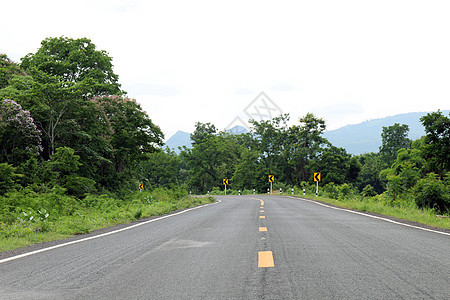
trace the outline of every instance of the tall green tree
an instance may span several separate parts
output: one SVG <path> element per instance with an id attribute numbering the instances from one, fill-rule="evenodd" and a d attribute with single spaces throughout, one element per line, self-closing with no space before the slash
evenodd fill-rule
<path id="1" fill-rule="evenodd" d="M 208 123 L 210 122 L 206 123 L 196 122 L 194 132 L 190 135 L 190 139 L 191 139 L 193 145 L 199 144 L 203 142 L 211 135 L 213 135 L 217 133 L 217 129 L 214 124 Z"/>
<path id="2" fill-rule="evenodd" d="M 110 125 L 110 130 L 113 134 L 109 137 L 112 150 L 112 158 L 115 168 L 115 172 L 121 172 L 134 169 L 137 162 L 145 158 L 145 153 L 155 152 L 158 147 L 163 145 L 163 140 L 164 136 L 160 128 L 152 122 L 148 115 L 136 101 L 125 97 L 115 96 L 107 96 L 97 98 L 93 100 L 103 112 L 103 117 Z"/>
<path id="3" fill-rule="evenodd" d="M 430 113 L 420 118 L 426 133 L 424 142 L 426 143 L 423 152 L 424 156 L 427 161 L 427 166 L 429 171 L 437 173 L 439 175 L 439 179 L 442 180 L 445 173 L 450 171 L 450 113 L 448 118 L 440 110 Z"/>
<path id="4" fill-rule="evenodd" d="M 222 185 L 222 179 L 232 177 L 234 172 L 234 167 L 239 159 L 240 148 L 236 141 L 235 137 L 227 133 L 221 132 L 217 135 L 210 135 L 200 143 L 195 144 L 192 149 L 187 149 L 181 153 L 189 168 L 189 179 L 188 186 L 194 191 L 204 193 Z"/>
<path id="5" fill-rule="evenodd" d="M 159 150 L 152 153 L 145 154 L 145 158 L 138 164 L 138 169 L 146 186 L 151 187 L 163 187 L 170 188 L 181 185 L 181 182 L 179 176 L 180 162 L 181 164 L 180 158 L 175 152 L 171 151 L 167 148 L 166 151 Z"/>
<path id="6" fill-rule="evenodd" d="M 82 81 L 90 87 L 82 94 L 85 99 L 96 96 L 122 94 L 118 80 L 118 75 L 114 73 L 113 68 L 112 59 L 105 50 L 97 50 L 95 45 L 87 38 L 72 39 L 65 37 L 49 38 L 45 39 L 41 42 L 41 46 L 36 53 L 31 53 L 22 58 L 21 67 L 27 72 L 34 76 L 37 73 L 41 72 L 57 78 L 63 82 L 82 83 Z"/>
<path id="7" fill-rule="evenodd" d="M 388 168 L 394 162 L 397 156 L 397 151 L 402 148 L 409 148 L 412 141 L 408 138 L 409 126 L 405 124 L 401 125 L 398 123 L 393 124 L 395 125 L 385 127 L 383 126 L 381 135 L 382 139 L 382 144 L 380 147 L 379 152 L 384 163 Z"/>
<path id="8" fill-rule="evenodd" d="M 294 125 L 289 128 L 288 134 L 286 151 L 288 158 L 288 163 L 290 166 L 290 170 L 289 174 L 293 175 L 289 183 L 293 184 L 299 184 L 303 181 L 307 181 L 311 179 L 314 172 L 318 172 L 321 170 L 312 170 L 311 167 L 310 162 L 315 159 L 317 155 L 328 142 L 322 135 L 326 128 L 325 121 L 311 113 L 308 113 L 299 119 L 300 125 Z"/>
<path id="9" fill-rule="evenodd" d="M 252 125 L 251 134 L 252 138 L 251 149 L 257 151 L 260 155 L 260 159 L 269 174 L 273 174 L 279 177 L 283 175 L 283 159 L 281 155 L 284 149 L 286 139 L 286 135 L 288 128 L 287 123 L 289 120 L 289 115 L 286 114 L 269 120 L 263 120 L 259 121 L 249 120 Z"/>

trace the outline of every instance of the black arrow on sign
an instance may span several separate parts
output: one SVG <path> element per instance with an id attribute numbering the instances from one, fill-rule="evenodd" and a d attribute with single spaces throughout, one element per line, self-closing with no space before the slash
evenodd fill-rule
<path id="1" fill-rule="evenodd" d="M 314 176 L 315 181 L 320 181 L 320 173 L 315 173 Z"/>

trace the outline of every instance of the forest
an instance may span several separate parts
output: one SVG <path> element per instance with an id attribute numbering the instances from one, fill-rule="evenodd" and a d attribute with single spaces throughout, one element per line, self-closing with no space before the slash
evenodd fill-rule
<path id="1" fill-rule="evenodd" d="M 440 111 L 432 112 L 421 118 L 426 134 L 418 140 L 408 140 L 408 125 L 396 123 L 382 129 L 382 144 L 377 152 L 355 156 L 333 145 L 322 136 L 326 128 L 325 120 L 311 113 L 300 117 L 294 125 L 288 125 L 291 115 L 283 115 L 269 120 L 251 121 L 252 127 L 249 133 L 234 135 L 217 129 L 214 124 L 197 122 L 191 136 L 192 148 L 184 148 L 179 155 L 163 147 L 164 135 L 135 99 L 130 99 L 119 83 L 119 76 L 115 74 L 111 58 L 106 51 L 100 50 L 87 38 L 75 39 L 60 37 L 44 39 L 38 50 L 23 57 L 19 63 L 11 61 L 6 54 L 0 54 L 0 236 L 12 237 L 28 232 L 43 232 L 51 230 L 52 222 L 78 217 L 78 223 L 70 225 L 73 233 L 90 231 L 84 227 L 88 216 L 94 212 L 100 212 L 112 222 L 121 218 L 123 210 L 130 220 L 149 215 L 148 206 L 166 203 L 162 212 L 177 208 L 175 203 L 186 201 L 185 205 L 197 205 L 200 200 L 189 200 L 188 194 L 223 194 L 223 179 L 229 179 L 228 192 L 267 193 L 269 173 L 275 176 L 274 189 L 278 191 L 307 190 L 309 194 L 316 188 L 312 177 L 315 172 L 321 172 L 320 191 L 324 196 L 345 201 L 349 199 L 369 200 L 392 206 L 407 206 L 430 210 L 448 216 L 450 207 L 450 118 Z M 139 194 L 139 184 L 145 188 Z"/>

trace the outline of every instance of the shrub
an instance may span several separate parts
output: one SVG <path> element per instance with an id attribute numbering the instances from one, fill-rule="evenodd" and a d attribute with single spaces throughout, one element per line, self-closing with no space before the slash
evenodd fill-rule
<path id="1" fill-rule="evenodd" d="M 339 194 L 338 198 L 343 200 L 348 199 L 352 192 L 352 190 L 351 186 L 346 183 L 345 183 L 339 186 Z"/>
<path id="2" fill-rule="evenodd" d="M 2 195 L 6 193 L 6 192 L 14 187 L 14 179 L 15 177 L 19 177 L 21 175 L 15 174 L 16 168 L 11 165 L 7 163 L 0 163 L 0 195 Z"/>
<path id="3" fill-rule="evenodd" d="M 373 197 L 377 195 L 377 194 L 373 187 L 369 184 L 367 184 L 363 189 L 361 193 L 362 196 L 367 197 Z"/>
<path id="4" fill-rule="evenodd" d="M 81 198 L 86 194 L 95 192 L 96 191 L 95 186 L 96 182 L 94 180 L 84 177 L 77 176 L 73 175 L 69 175 L 65 177 L 65 182 L 64 186 L 67 190 L 68 194 L 76 197 Z"/>
<path id="5" fill-rule="evenodd" d="M 339 194 L 339 190 L 338 186 L 335 185 L 334 182 L 330 182 L 324 186 L 324 190 L 326 194 L 329 198 L 336 199 L 338 198 Z"/>
<path id="6" fill-rule="evenodd" d="M 424 178 L 418 181 L 414 189 L 414 199 L 418 207 L 425 208 L 432 208 L 439 212 L 444 212 L 450 209 L 450 202 L 449 189 L 443 182 L 438 179 L 438 175 L 431 173 Z"/>

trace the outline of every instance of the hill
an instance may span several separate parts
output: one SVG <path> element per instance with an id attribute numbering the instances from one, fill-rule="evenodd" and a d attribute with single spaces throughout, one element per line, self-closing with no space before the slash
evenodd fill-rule
<path id="1" fill-rule="evenodd" d="M 167 146 L 178 154 L 180 153 L 179 147 L 185 146 L 189 148 L 192 146 L 190 139 L 190 133 L 182 131 L 177 131 L 176 133 L 167 140 L 164 146 L 164 148 Z"/>
<path id="2" fill-rule="evenodd" d="M 335 130 L 325 132 L 324 135 L 334 146 L 346 149 L 348 153 L 356 155 L 371 152 L 378 152 L 379 148 L 381 145 L 381 135 L 383 126 L 385 127 L 394 125 L 396 123 L 409 125 L 409 133 L 408 137 L 413 140 L 420 138 L 425 134 L 424 129 L 419 118 L 425 115 L 429 112 L 415 112 L 396 115 L 378 119 L 371 120 L 358 124 L 348 125 Z M 446 115 L 450 112 L 449 110 L 441 111 Z"/>

